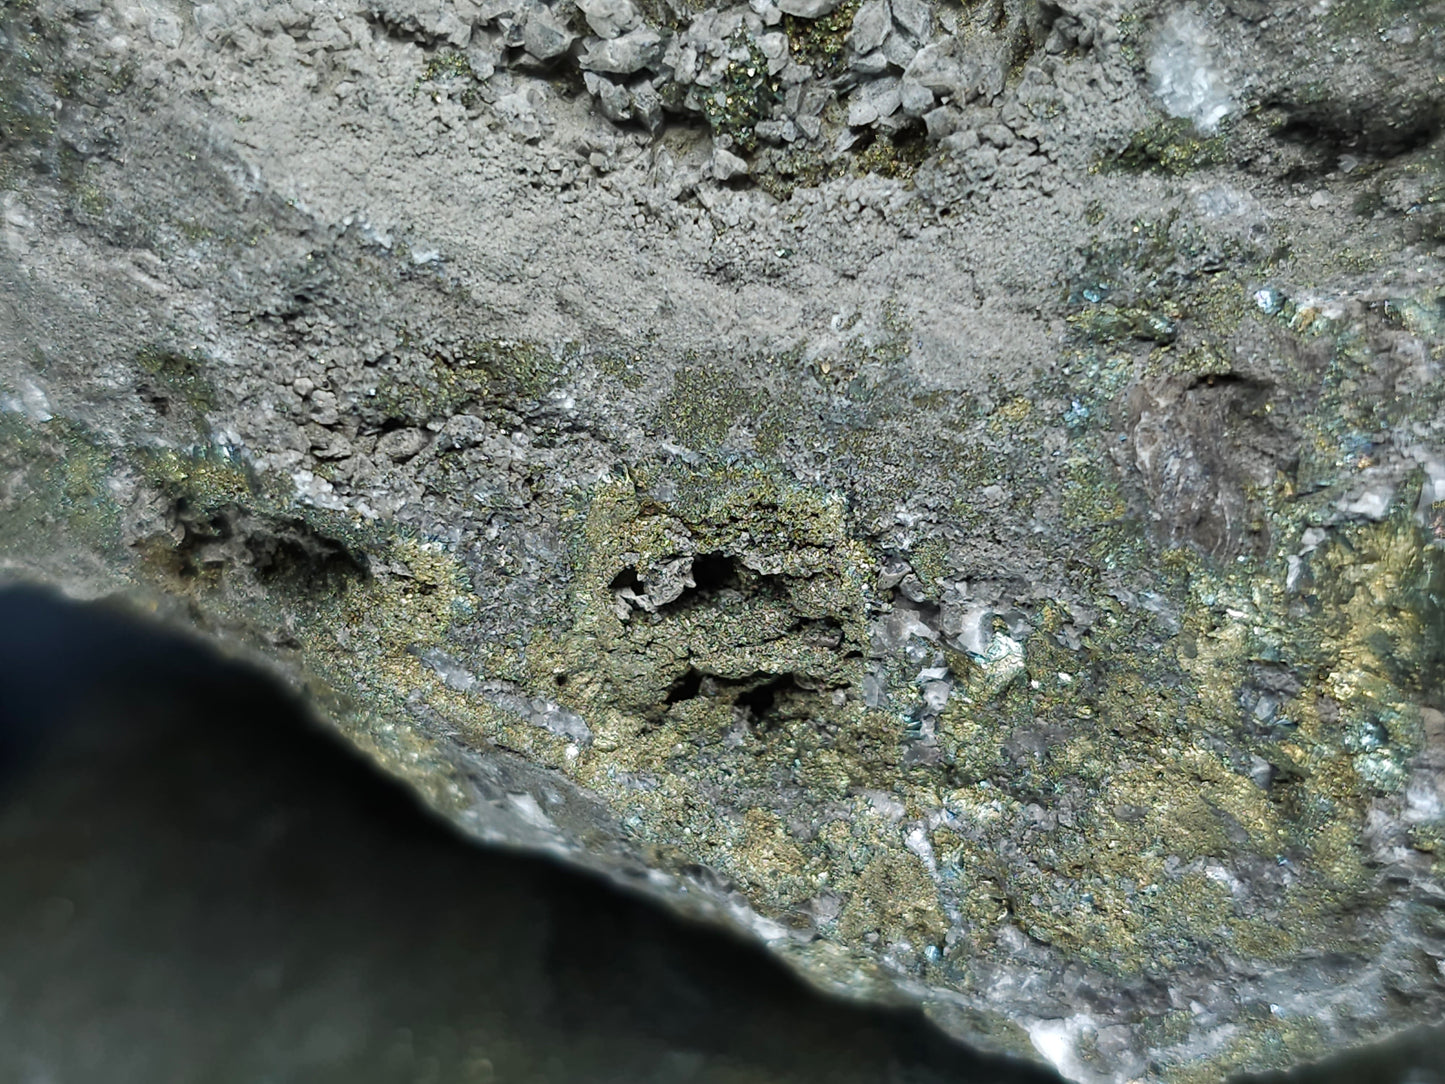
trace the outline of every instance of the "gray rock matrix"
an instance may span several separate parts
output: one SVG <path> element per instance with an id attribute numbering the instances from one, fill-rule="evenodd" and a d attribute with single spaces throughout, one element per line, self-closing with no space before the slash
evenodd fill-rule
<path id="1" fill-rule="evenodd" d="M 554 854 L 759 938 L 818 985 L 869 1001 L 917 1003 L 954 1036 L 1049 1063 L 1074 1081 L 1197 1080 L 1298 1062 L 1438 1018 L 1445 1003 L 1445 205 L 1445 6 L 1435 2 L 761 0 L 723 9 L 670 0 L 222 0 L 4 0 L 0 33 L 0 573 L 158 612 L 276 670 L 356 745 L 474 837 Z"/>

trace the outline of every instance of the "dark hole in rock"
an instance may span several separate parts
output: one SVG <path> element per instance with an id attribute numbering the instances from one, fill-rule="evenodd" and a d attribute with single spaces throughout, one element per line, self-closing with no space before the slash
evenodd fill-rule
<path id="1" fill-rule="evenodd" d="M 1191 384 L 1190 388 L 1224 388 L 1237 387 L 1254 392 L 1264 392 L 1268 390 L 1268 386 L 1262 382 L 1235 372 L 1206 374 L 1195 379 Z"/>
<path id="2" fill-rule="evenodd" d="M 154 409 L 157 414 L 162 417 L 166 417 L 170 414 L 171 397 L 162 390 L 147 383 L 142 383 L 137 386 L 137 393 L 140 398 Z"/>
<path id="3" fill-rule="evenodd" d="M 689 667 L 685 672 L 671 683 L 665 701 L 669 705 L 696 698 L 700 693 L 702 681 L 702 673 L 695 668 Z"/>
<path id="4" fill-rule="evenodd" d="M 368 573 L 365 557 L 352 552 L 344 543 L 324 535 L 298 519 L 259 526 L 248 534 L 246 544 L 256 576 L 260 581 L 293 580 L 298 583 L 324 585 L 351 578 L 364 578 Z"/>
<path id="5" fill-rule="evenodd" d="M 799 688 L 792 674 L 784 674 L 765 681 L 738 695 L 734 702 L 736 706 L 745 710 L 754 723 L 762 724 L 774 710 L 781 695 Z"/>
<path id="6" fill-rule="evenodd" d="M 645 593 L 645 587 L 637 574 L 637 570 L 630 565 L 622 569 L 613 579 L 609 585 L 609 589 L 615 591 L 630 590 L 640 595 Z"/>
<path id="7" fill-rule="evenodd" d="M 1276 139 L 1315 149 L 1321 162 L 1334 162 L 1342 152 L 1351 151 L 1387 159 L 1404 156 L 1428 147 L 1436 139 L 1445 123 L 1445 112 L 1431 102 L 1400 103 L 1394 123 L 1382 124 L 1378 119 L 1339 102 L 1326 102 L 1315 105 L 1288 104 L 1284 109 L 1289 120 L 1274 133 Z"/>
<path id="8" fill-rule="evenodd" d="M 217 549 L 215 544 L 224 542 L 233 536 L 231 524 L 225 515 L 208 515 L 197 509 L 184 497 L 175 502 L 174 518 L 183 531 L 183 536 L 174 548 L 173 562 L 176 573 L 185 580 L 199 577 L 205 567 L 225 564 L 225 555 Z"/>
<path id="9" fill-rule="evenodd" d="M 719 553 L 708 553 L 696 556 L 693 561 L 691 572 L 696 591 L 708 593 L 728 588 L 736 588 L 740 585 L 741 579 L 737 560 Z"/>
<path id="10" fill-rule="evenodd" d="M 207 514 L 195 506 L 189 499 L 183 497 L 176 500 L 173 513 L 176 520 L 184 529 L 187 541 L 202 539 L 229 538 L 232 534 L 227 517 L 222 514 Z"/>
<path id="11" fill-rule="evenodd" d="M 738 558 L 712 552 L 693 557 L 690 573 L 694 586 L 686 589 L 673 601 L 658 607 L 658 613 L 663 615 L 674 614 L 704 605 L 726 605 L 739 598 L 764 599 L 786 602 L 788 594 L 784 576 L 758 573 L 746 567 Z"/>
<path id="12" fill-rule="evenodd" d="M 757 573 L 743 565 L 739 559 L 716 551 L 693 556 L 688 572 L 692 585 L 684 587 L 672 600 L 653 605 L 646 602 L 633 602 L 634 606 L 650 611 L 658 618 L 673 616 L 710 605 L 729 606 L 742 599 L 769 599 L 785 603 L 789 595 L 783 576 Z M 650 587 L 634 566 L 626 566 L 609 583 L 609 589 L 616 593 L 630 592 L 639 599 L 647 599 Z M 633 601 L 624 594 L 623 598 Z"/>
<path id="13" fill-rule="evenodd" d="M 302 520 L 259 515 L 231 505 L 209 512 L 197 509 L 188 498 L 177 499 L 173 514 L 185 535 L 175 547 L 175 563 L 179 574 L 186 579 L 198 575 L 207 566 L 223 568 L 237 562 L 239 556 L 230 541 L 237 538 L 244 548 L 253 575 L 262 583 L 285 583 L 312 590 L 329 589 L 348 579 L 363 579 L 369 575 L 368 560 L 341 541 L 331 537 Z"/>

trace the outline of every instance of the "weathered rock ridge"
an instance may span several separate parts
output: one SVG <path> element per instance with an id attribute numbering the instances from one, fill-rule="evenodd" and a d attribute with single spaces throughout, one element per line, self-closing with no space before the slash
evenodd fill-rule
<path id="1" fill-rule="evenodd" d="M 967 1041 L 1044 1059 L 1075 1080 L 1190 1079 L 1289 1063 L 1440 1016 L 1445 993 L 1445 293 L 1440 3 L 1212 4 L 760 0 L 730 10 L 624 0 L 223 3 L 11 0 L 0 45 L 0 570 L 157 609 L 282 672 L 354 743 L 477 838 L 554 853 L 756 934 L 818 983 L 865 998 L 914 1001 Z"/>

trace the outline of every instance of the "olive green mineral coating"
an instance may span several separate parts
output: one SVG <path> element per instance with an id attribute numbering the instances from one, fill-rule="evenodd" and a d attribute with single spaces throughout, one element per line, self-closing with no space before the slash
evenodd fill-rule
<path id="1" fill-rule="evenodd" d="M 395 723 L 420 699 L 465 747 L 510 750 L 597 795 L 647 861 L 680 877 L 705 868 L 765 917 L 837 949 L 886 948 L 891 968 L 930 988 L 967 990 L 977 967 L 1009 958 L 999 932 L 1016 929 L 1059 962 L 1130 983 L 1210 971 L 1224 954 L 1267 968 L 1313 953 L 1372 959 L 1389 947 L 1355 916 L 1381 889 L 1365 840 L 1376 801 L 1408 786 L 1410 763 L 1445 735 L 1438 697 L 1445 660 L 1445 569 L 1438 504 L 1422 526 L 1418 471 L 1378 520 L 1340 526 L 1295 559 L 1314 504 L 1283 474 L 1250 498 L 1271 552 L 1216 560 L 1185 546 L 1148 545 L 1129 520 L 1127 490 L 1082 451 L 1063 465 L 1060 538 L 1075 537 L 1086 562 L 1130 571 L 1148 606 L 1087 592 L 1095 570 L 1064 578 L 1069 598 L 1034 598 L 1020 623 L 993 618 L 996 649 L 980 655 L 937 642 L 952 691 L 927 742 L 910 716 L 914 662 L 875 658 L 869 623 L 893 593 L 876 587 L 878 561 L 841 493 L 788 480 L 763 464 L 705 461 L 681 471 L 642 466 L 581 492 L 562 535 L 568 570 L 565 618 L 515 651 L 502 642 L 458 652 L 477 606 L 464 561 L 448 547 L 289 502 L 220 451 L 114 453 L 81 429 L 4 415 L 6 460 L 29 495 L 6 515 L 9 560 L 38 569 L 58 550 L 109 555 L 110 577 L 130 590 L 184 597 L 213 620 L 282 629 L 271 645 L 309 674 L 346 731 L 445 810 L 461 815 L 468 799 L 423 732 Z M 447 682 L 423 662 L 428 648 L 445 648 L 480 678 L 501 677 L 586 719 L 588 739 L 552 733 Z M 1211 1064 L 1240 1068 L 1307 1057 L 1328 1047 L 1309 1020 L 1260 1016 Z M 126 476 L 170 502 L 173 529 L 119 545 L 113 479 Z M 1034 396 L 1023 395 L 989 414 L 988 429 L 1027 448 Z M 948 579 L 948 550 L 921 542 L 908 554 L 928 595 Z M 1437 873 L 1442 822 L 1425 818 L 1412 825 L 1407 844 Z M 1188 1036 L 1189 1020 L 1165 1014 L 1151 1024 L 1164 1047 Z M 1242 905 L 1234 870 L 1268 867 L 1288 876 L 1259 876 Z M 1341 432 L 1338 416 L 1303 416 L 1321 442 Z M 1067 643 L 1084 598 L 1096 614 L 1080 643 Z M 694 409 L 741 410 L 725 397 L 690 397 Z M 728 426 L 696 416 L 690 432 L 720 438 Z M 1020 817 L 1044 821 L 1044 830 L 1018 832 Z M 531 379 L 503 368 L 491 380 Z M 886 690 L 869 704 L 866 680 Z"/>
<path id="2" fill-rule="evenodd" d="M 616 126 L 594 112 L 571 52 L 543 63 L 524 55 L 513 14 L 390 0 L 353 11 L 258 7 L 56 12 L 43 0 L 5 7 L 0 111 L 0 574 L 128 599 L 261 661 L 305 691 L 342 733 L 475 838 L 559 855 L 759 938 L 822 987 L 883 1003 L 921 1004 L 952 1035 L 1047 1061 L 1075 1081 L 1202 1080 L 1301 1061 L 1445 1012 L 1445 344 L 1438 4 L 1225 5 L 1190 13 L 1147 2 L 869 7 L 876 34 L 919 33 L 864 61 L 847 44 L 860 3 L 817 18 L 646 7 L 670 71 L 700 61 L 689 85 L 652 70 L 607 75 L 657 126 Z M 1209 128 L 1158 90 L 1160 41 L 1180 47 L 1176 83 L 1225 87 L 1225 119 Z M 889 125 L 847 127 L 852 93 L 891 110 Z"/>

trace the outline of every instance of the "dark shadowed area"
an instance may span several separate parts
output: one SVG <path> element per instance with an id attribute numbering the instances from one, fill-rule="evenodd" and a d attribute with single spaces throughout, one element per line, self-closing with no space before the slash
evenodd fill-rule
<path id="1" fill-rule="evenodd" d="M 481 849 L 458 838 L 313 724 L 287 695 L 251 672 L 103 606 L 79 606 L 27 588 L 0 592 L 0 1079 L 21 1082 L 349 1082 L 1024 1082 L 1048 1084 L 1047 1074 L 958 1049 L 916 1015 L 864 1011 L 814 995 L 757 950 L 542 861 Z M 1419 1033 L 1396 1047 L 1272 1080 L 1439 1082 L 1440 1033 Z"/>

